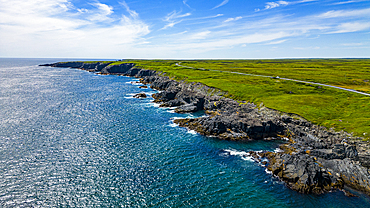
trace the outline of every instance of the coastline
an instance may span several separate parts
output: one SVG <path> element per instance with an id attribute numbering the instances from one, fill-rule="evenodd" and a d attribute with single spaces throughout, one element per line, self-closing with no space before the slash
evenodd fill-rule
<path id="1" fill-rule="evenodd" d="M 269 152 L 249 152 L 257 160 L 268 158 L 267 169 L 286 183 L 288 187 L 302 193 L 312 193 L 319 194 L 338 189 L 343 189 L 347 185 L 370 195 L 370 181 L 368 171 L 370 157 L 367 152 L 358 152 L 362 148 L 367 150 L 367 144 L 358 139 L 355 141 L 347 139 L 352 136 L 345 132 L 335 132 L 315 125 L 302 118 L 259 106 L 249 103 L 236 101 L 222 96 L 224 93 L 218 90 L 199 83 L 191 83 L 179 82 L 171 79 L 164 74 L 150 70 L 135 68 L 133 64 L 108 65 L 113 62 L 106 63 L 100 62 L 93 63 L 75 62 L 68 62 L 64 63 L 48 64 L 42 66 L 77 68 L 101 74 L 113 74 L 138 77 L 143 84 L 150 84 L 152 88 L 162 91 L 153 95 L 155 102 L 160 103 L 162 107 L 176 107 L 175 112 L 180 113 L 203 111 L 209 116 L 192 119 L 179 119 L 174 121 L 180 126 L 185 127 L 207 136 L 215 136 L 222 139 L 241 141 L 256 140 L 287 139 L 289 141 L 279 147 L 284 151 L 279 153 Z"/>

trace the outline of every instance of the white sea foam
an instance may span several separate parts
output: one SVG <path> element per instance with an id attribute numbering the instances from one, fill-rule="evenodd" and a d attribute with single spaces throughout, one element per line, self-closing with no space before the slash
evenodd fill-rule
<path id="1" fill-rule="evenodd" d="M 226 149 L 228 150 L 224 150 L 224 151 L 229 153 L 230 155 L 237 156 L 250 156 L 250 154 L 244 151 L 232 150 Z"/>
<path id="2" fill-rule="evenodd" d="M 281 140 L 289 141 L 289 138 L 285 137 L 281 138 Z"/>
<path id="3" fill-rule="evenodd" d="M 262 153 L 263 151 L 264 150 L 261 150 L 257 151 L 254 152 L 258 153 Z"/>
<path id="4" fill-rule="evenodd" d="M 137 94 L 138 93 L 130 93 L 126 94 L 126 96 L 133 96 Z"/>
<path id="5" fill-rule="evenodd" d="M 172 117 L 171 120 L 184 119 L 184 117 Z"/>
<path id="6" fill-rule="evenodd" d="M 244 156 L 240 159 L 247 161 L 255 162 L 254 161 L 254 160 L 252 156 Z"/>
<path id="7" fill-rule="evenodd" d="M 174 127 L 178 127 L 178 124 L 174 123 L 172 123 L 167 126 Z"/>
<path id="8" fill-rule="evenodd" d="M 160 105 L 160 104 L 152 102 L 148 102 L 150 103 L 145 103 L 141 104 L 142 106 L 147 107 L 159 107 Z"/>
<path id="9" fill-rule="evenodd" d="M 267 169 L 266 167 L 265 172 L 268 174 L 272 174 L 272 171 L 267 170 Z"/>
<path id="10" fill-rule="evenodd" d="M 142 83 L 138 82 L 139 80 L 135 81 L 132 81 L 126 82 L 127 84 L 138 85 L 142 85 Z"/>
<path id="11" fill-rule="evenodd" d="M 198 134 L 197 133 L 197 132 L 193 130 L 189 130 L 186 132 L 194 135 Z"/>
<path id="12" fill-rule="evenodd" d="M 255 161 L 253 157 L 250 154 L 250 153 L 244 151 L 240 151 L 231 149 L 223 150 L 226 152 L 230 155 L 236 156 L 240 156 L 242 160 L 254 162 Z"/>
<path id="13" fill-rule="evenodd" d="M 279 153 L 284 151 L 279 148 L 277 148 L 273 151 L 276 153 Z"/>
<path id="14" fill-rule="evenodd" d="M 135 97 L 132 97 L 138 93 L 129 93 L 125 95 L 124 98 L 127 99 L 132 99 Z"/>

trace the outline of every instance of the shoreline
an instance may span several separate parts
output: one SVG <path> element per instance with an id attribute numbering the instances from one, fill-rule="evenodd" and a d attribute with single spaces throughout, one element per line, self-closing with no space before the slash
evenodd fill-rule
<path id="1" fill-rule="evenodd" d="M 280 146 L 283 152 L 249 152 L 257 161 L 266 158 L 270 161 L 265 164 L 268 170 L 285 183 L 288 187 L 301 193 L 309 193 L 320 194 L 335 190 L 341 190 L 346 185 L 370 195 L 370 176 L 368 172 L 370 155 L 368 145 L 360 140 L 350 140 L 351 135 L 345 132 L 336 132 L 314 125 L 305 119 L 290 115 L 260 106 L 258 107 L 251 103 L 239 102 L 223 97 L 224 93 L 219 90 L 197 83 L 191 83 L 179 82 L 171 79 L 164 74 L 150 70 L 135 68 L 133 64 L 109 65 L 113 62 L 98 62 L 94 63 L 74 62 L 59 63 L 40 65 L 40 66 L 63 67 L 76 68 L 101 74 L 110 74 L 123 75 L 140 78 L 142 84 L 150 84 L 152 88 L 161 91 L 153 95 L 156 103 L 160 103 L 160 107 L 175 107 L 175 112 L 179 113 L 196 112 L 203 110 L 209 116 L 192 119 L 178 119 L 174 121 L 178 125 L 195 131 L 206 136 L 213 136 L 223 139 L 241 141 L 283 139 L 288 139 L 287 143 Z"/>

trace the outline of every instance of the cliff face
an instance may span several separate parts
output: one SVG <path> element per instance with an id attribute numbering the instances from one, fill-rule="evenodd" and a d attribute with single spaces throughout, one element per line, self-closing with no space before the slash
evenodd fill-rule
<path id="1" fill-rule="evenodd" d="M 263 158 L 269 159 L 266 168 L 286 183 L 288 187 L 299 192 L 320 194 L 335 189 L 342 189 L 345 184 L 370 195 L 370 175 L 368 171 L 370 154 L 368 144 L 359 140 L 349 140 L 350 134 L 343 132 L 335 132 L 313 124 L 302 118 L 295 117 L 263 107 L 257 108 L 254 104 L 237 101 L 223 97 L 224 93 L 216 89 L 197 83 L 178 82 L 154 71 L 135 68 L 133 64 L 110 65 L 98 70 L 105 65 L 101 63 L 89 64 L 73 62 L 69 63 L 53 64 L 47 66 L 78 68 L 91 71 L 100 72 L 104 74 L 118 74 L 139 77 L 143 84 L 150 84 L 152 88 L 162 91 L 153 95 L 155 102 L 161 103 L 161 107 L 176 107 L 175 112 L 182 113 L 204 111 L 208 116 L 194 119 L 183 119 L 175 120 L 180 126 L 189 128 L 207 136 L 215 136 L 221 139 L 234 140 L 262 140 L 283 139 L 289 141 L 280 146 L 281 152 L 249 152 L 258 162 Z M 361 152 L 357 152 L 360 146 Z"/>
<path id="2" fill-rule="evenodd" d="M 48 64 L 44 64 L 39 66 L 49 66 L 53 67 L 72 68 L 76 68 L 93 72 L 98 72 L 102 71 L 102 69 L 106 67 L 113 62 L 98 62 L 92 63 L 86 62 L 88 63 L 80 62 L 57 62 L 59 63 Z"/>
<path id="3" fill-rule="evenodd" d="M 101 70 L 101 73 L 104 74 L 126 74 L 124 73 L 130 74 L 134 74 L 136 73 L 127 72 L 130 70 L 134 67 L 134 64 L 120 64 L 118 65 L 111 65 L 107 66 Z M 140 69 L 135 69 L 138 70 Z"/>

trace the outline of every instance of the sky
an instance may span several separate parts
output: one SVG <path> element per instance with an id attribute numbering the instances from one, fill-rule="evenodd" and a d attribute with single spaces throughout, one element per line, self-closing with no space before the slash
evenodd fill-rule
<path id="1" fill-rule="evenodd" d="M 132 58 L 139 59 L 252 59 L 297 58 L 370 58 L 370 0 L 298 0 L 276 1 L 254 0 L 0 0 L 0 57 L 37 58 L 67 58 L 122 59 Z"/>

